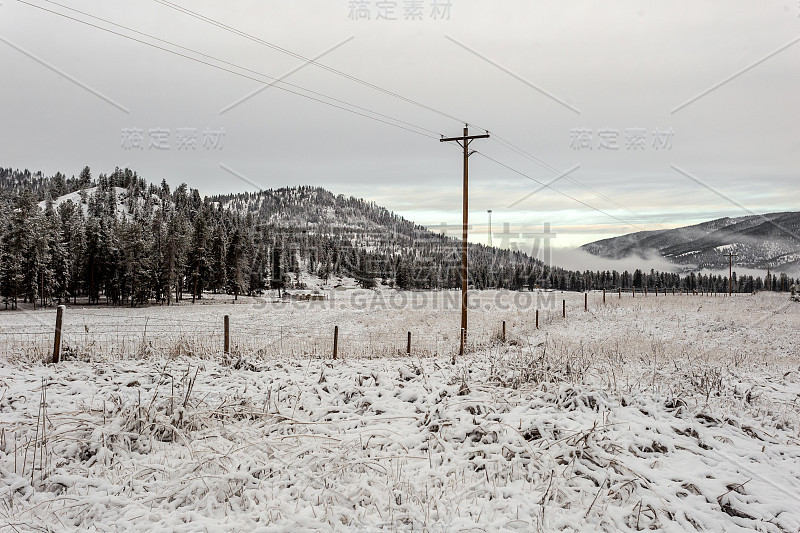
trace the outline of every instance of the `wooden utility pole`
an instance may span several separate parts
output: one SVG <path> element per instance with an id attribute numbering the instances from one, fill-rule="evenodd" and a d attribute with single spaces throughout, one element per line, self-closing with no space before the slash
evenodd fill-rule
<path id="1" fill-rule="evenodd" d="M 469 147 L 470 142 L 475 139 L 485 138 L 489 138 L 488 132 L 482 135 L 469 136 L 468 129 L 468 125 L 465 124 L 462 137 L 441 138 L 439 142 L 456 142 L 463 147 L 463 190 L 462 213 L 463 222 L 462 241 L 462 291 L 461 314 L 461 339 L 459 351 L 459 355 L 463 355 L 467 332 L 467 295 L 468 281 L 467 276 L 468 270 L 467 265 L 468 243 L 467 245 L 468 233 L 468 157 L 475 152 L 470 152 Z"/>
<path id="2" fill-rule="evenodd" d="M 732 294 L 732 258 L 738 256 L 738 254 L 734 254 L 730 253 L 726 255 L 729 257 L 729 296 L 733 295 Z"/>

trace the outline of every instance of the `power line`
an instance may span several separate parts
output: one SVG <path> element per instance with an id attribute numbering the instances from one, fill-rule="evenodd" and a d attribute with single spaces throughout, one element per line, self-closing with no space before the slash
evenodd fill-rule
<path id="1" fill-rule="evenodd" d="M 297 86 L 293 86 L 354 108 L 352 109 L 277 85 L 273 85 L 275 88 L 351 113 L 433 139 L 439 138 L 437 133 L 431 130 L 352 104 Z M 19 2 L 53 14 L 151 47 L 156 49 L 248 79 L 265 84 L 264 80 L 194 57 L 106 28 L 23 0 L 18 0 Z M 166 40 L 148 35 L 147 36 L 176 47 L 219 62 L 269 79 L 277 80 L 269 76 L 203 53 L 190 48 L 181 46 Z M 147 35 L 137 31 L 112 22 L 108 23 L 124 28 L 141 35 Z M 44 0 L 74 11 L 79 11 L 48 0 Z M 101 18 L 86 14 L 84 15 L 101 20 Z M 362 109 L 363 113 L 353 109 Z M 428 131 L 436 135 L 421 132 Z M 412 127 L 407 127 L 399 124 L 405 124 Z M 384 120 L 378 117 L 379 116 L 389 120 Z M 365 113 L 371 113 L 376 116 L 369 115 Z"/>
<path id="2" fill-rule="evenodd" d="M 424 109 L 461 123 L 469 122 L 460 118 L 387 89 L 314 60 L 248 33 L 196 12 L 166 0 L 154 0 L 154 1 L 174 10 L 184 13 L 192 17 L 230 32 L 272 49 L 288 55 L 365 86 Z"/>
<path id="3" fill-rule="evenodd" d="M 60 7 L 169 45 L 174 47 L 270 80 L 331 100 L 327 101 L 274 84 L 276 88 L 338 109 L 429 138 L 438 138 L 444 136 L 430 129 L 377 112 L 270 76 L 175 43 L 81 11 L 51 0 L 43 0 Z M 358 83 L 445 117 L 461 122 L 466 122 L 452 115 L 318 62 L 178 5 L 164 0 L 153 0 L 158 3 L 273 49 L 297 58 Z M 17 0 L 22 3 L 53 14 L 150 47 L 254 81 L 265 83 L 261 79 L 139 39 L 23 0 Z M 524 177 L 542 185 L 578 203 L 630 226 L 642 230 L 639 227 L 558 190 L 507 165 L 480 152 L 475 152 Z M 495 134 L 500 143 L 552 171 L 558 173 L 558 171 L 540 159 Z M 600 197 L 641 218 L 647 218 L 566 175 L 570 180 Z M 331 102 L 337 102 L 352 108 L 344 107 Z M 358 109 L 365 112 L 354 111 Z"/>
<path id="4" fill-rule="evenodd" d="M 468 123 L 470 122 L 414 100 L 352 75 L 331 67 L 236 28 L 228 25 L 220 21 L 184 7 L 168 0 L 153 0 L 156 2 L 177 11 L 267 47 L 314 65 L 335 74 L 406 102 L 461 123 Z M 601 193 L 565 174 L 564 177 L 593 194 L 639 218 L 652 223 L 656 222 Z M 502 144 L 557 174 L 562 173 L 548 164 L 510 142 L 495 134 L 496 140 Z M 490 131 L 486 128 L 475 126 L 485 131 Z"/>
<path id="5" fill-rule="evenodd" d="M 474 152 L 489 160 L 519 175 L 550 189 L 557 193 L 586 207 L 616 220 L 626 225 L 637 229 L 641 231 L 645 231 L 644 229 L 607 212 L 593 206 L 568 194 L 556 189 L 550 185 L 528 175 L 506 164 L 483 153 L 483 152 L 476 151 Z"/>
<path id="6" fill-rule="evenodd" d="M 613 199 L 586 185 L 571 176 L 567 173 L 562 173 L 547 163 L 510 142 L 495 134 L 495 138 L 500 144 L 525 157 L 535 162 L 544 168 L 550 171 L 563 176 L 573 183 L 581 187 L 602 199 L 614 205 L 619 208 L 624 210 L 640 219 L 656 224 L 658 223 L 638 212 L 629 208 Z"/>
<path id="7" fill-rule="evenodd" d="M 44 1 L 81 14 L 86 16 L 126 30 L 173 46 L 242 70 L 248 72 L 271 79 L 274 83 L 280 83 L 333 101 L 401 123 L 440 136 L 440 132 L 428 129 L 409 122 L 404 121 L 330 96 L 304 87 L 236 64 L 198 51 L 138 30 L 129 27 L 56 2 L 53 0 L 44 0 Z"/>

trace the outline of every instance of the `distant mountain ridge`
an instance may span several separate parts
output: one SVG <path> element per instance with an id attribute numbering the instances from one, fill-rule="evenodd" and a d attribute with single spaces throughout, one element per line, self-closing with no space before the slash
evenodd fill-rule
<path id="1" fill-rule="evenodd" d="M 633 256 L 644 258 L 659 256 L 679 265 L 691 266 L 703 269 L 719 269 L 728 266 L 728 253 L 738 254 L 736 264 L 743 267 L 759 269 L 788 269 L 800 266 L 800 212 L 780 212 L 761 215 L 751 215 L 734 218 L 721 218 L 695 225 L 668 230 L 643 231 L 593 242 L 580 247 L 585 251 L 604 258 L 617 259 Z"/>

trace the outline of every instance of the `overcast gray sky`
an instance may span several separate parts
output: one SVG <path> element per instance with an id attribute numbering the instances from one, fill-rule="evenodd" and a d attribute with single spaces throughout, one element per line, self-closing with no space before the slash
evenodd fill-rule
<path id="1" fill-rule="evenodd" d="M 319 62 L 490 131 L 547 164 L 543 165 L 512 151 L 496 139 L 475 141 L 471 148 L 544 183 L 571 169 L 570 176 L 527 198 L 539 184 L 476 153 L 470 159 L 470 208 L 475 240 L 486 240 L 486 210 L 491 208 L 497 229 L 506 221 L 514 231 L 538 231 L 549 221 L 557 235 L 554 245 L 566 247 L 642 229 L 675 227 L 719 217 L 761 212 L 797 209 L 797 182 L 800 159 L 800 68 L 800 5 L 795 1 L 682 1 L 554 2 L 449 0 L 423 1 L 276 0 L 219 2 L 175 0 L 180 5 L 309 58 L 328 52 Z M 461 158 L 457 147 L 393 127 L 270 87 L 242 101 L 263 84 L 215 69 L 11 0 L 1 0 L 0 11 L 0 57 L 3 67 L 0 165 L 73 175 L 88 164 L 95 174 L 128 165 L 150 181 L 184 182 L 208 194 L 307 184 L 372 200 L 425 226 L 461 221 Z M 278 77 L 302 65 L 302 61 L 198 20 L 152 0 L 58 0 L 64 5 L 208 54 L 262 74 Z M 463 123 L 378 92 L 310 64 L 286 77 L 286 81 L 445 135 L 461 135 Z M 46 0 L 26 0 L 30 3 L 111 28 Z M 195 129 L 196 148 L 178 149 L 179 137 L 190 139 Z M 134 141 L 136 130 L 142 130 L 141 150 Z"/>

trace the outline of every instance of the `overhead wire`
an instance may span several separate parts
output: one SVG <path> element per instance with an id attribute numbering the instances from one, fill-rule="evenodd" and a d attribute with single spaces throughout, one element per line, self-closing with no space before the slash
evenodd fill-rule
<path id="1" fill-rule="evenodd" d="M 641 231 L 644 231 L 644 229 L 614 215 L 591 205 L 583 201 L 555 188 L 548 184 L 530 176 L 480 151 L 475 151 L 475 153 L 519 175 L 537 183 L 571 200 L 581 204 L 588 208 L 618 221 L 624 224 L 635 228 Z"/>
<path id="2" fill-rule="evenodd" d="M 440 110 L 404 96 L 392 91 L 314 60 L 248 33 L 174 3 L 166 0 L 153 0 L 156 2 L 174 10 L 181 12 L 202 21 L 220 28 L 272 49 L 291 56 L 335 74 L 421 108 L 462 123 L 467 122 L 462 119 Z"/>
<path id="3" fill-rule="evenodd" d="M 267 47 L 321 68 L 325 70 L 409 103 L 461 123 L 470 123 L 468 121 L 436 108 L 424 104 L 334 68 L 248 33 L 168 0 L 152 0 L 155 2 L 209 24 L 263 45 Z M 566 173 L 562 173 L 540 159 L 494 133 L 493 137 L 500 143 L 549 170 L 565 177 L 570 181 L 602 199 L 642 220 L 656 223 L 645 216 L 623 205 L 615 200 L 584 184 Z M 477 128 L 488 132 L 490 130 L 473 124 Z"/>
<path id="4" fill-rule="evenodd" d="M 537 157 L 498 135 L 494 134 L 492 138 L 500 144 L 522 156 L 535 162 L 544 168 L 568 180 L 604 200 L 640 219 L 652 223 L 657 224 L 659 223 L 638 212 L 629 208 L 615 200 L 594 189 L 574 178 L 567 173 L 563 173 Z"/>
<path id="5" fill-rule="evenodd" d="M 56 2 L 53 0 L 42 0 L 47 2 L 83 15 L 149 38 L 168 44 L 175 47 L 219 62 L 272 80 L 271 84 L 279 83 L 291 87 L 364 111 L 374 114 L 378 116 L 428 132 L 434 135 L 441 135 L 441 133 L 385 114 L 327 95 L 264 73 L 218 58 L 173 42 L 129 27 Z"/>
<path id="6" fill-rule="evenodd" d="M 272 85 L 278 89 L 293 94 L 351 113 L 433 139 L 439 139 L 433 131 L 392 117 L 326 96 L 325 98 L 343 103 L 352 109 L 278 85 Z M 257 82 L 264 83 L 266 82 L 262 79 L 206 61 L 113 30 L 32 3 L 25 0 L 16 0 L 22 3 L 53 14 L 145 45 L 202 64 Z M 279 81 L 269 76 L 203 53 L 190 48 L 181 46 L 162 39 L 151 37 L 158 40 L 224 64 L 274 80 Z M 302 88 L 302 90 L 316 94 L 321 94 Z M 130 30 L 142 35 L 147 35 L 135 30 Z M 72 8 L 61 6 L 74 11 L 79 11 Z M 119 28 L 123 26 L 111 22 Z M 379 115 L 389 120 L 377 118 Z M 423 133 L 424 130 L 435 134 Z M 357 108 L 367 112 L 353 110 Z M 412 125 L 407 127 L 400 124 Z M 51 0 L 44 0 L 54 4 Z M 100 19 L 91 15 L 86 15 L 95 18 Z"/>
<path id="7" fill-rule="evenodd" d="M 49 3 L 111 25 L 240 70 L 272 80 L 273 87 L 332 107 L 433 139 L 444 137 L 433 130 L 314 91 L 196 50 L 134 29 L 50 0 L 42 0 Z M 212 18 L 165 0 L 153 0 L 157 3 L 265 46 L 309 63 L 340 76 L 439 115 L 463 123 L 469 123 L 460 118 L 334 68 L 225 24 Z M 151 47 L 251 80 L 264 83 L 261 79 L 163 47 L 32 3 L 25 0 L 17 0 L 24 4 Z M 644 216 L 571 177 L 566 173 L 561 173 L 550 165 L 507 140 L 493 133 L 497 142 L 549 170 L 561 175 L 590 192 L 641 219 L 650 221 Z M 475 152 L 511 171 L 546 187 L 578 203 L 632 227 L 638 226 L 580 200 L 480 152 Z M 278 83 L 301 90 L 320 97 L 318 98 L 277 85 Z M 344 107 L 331 102 L 336 102 L 349 107 Z M 487 128 L 476 127 L 488 132 Z"/>

